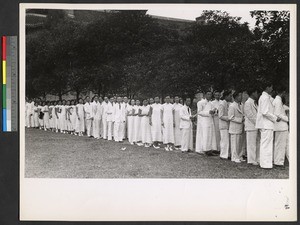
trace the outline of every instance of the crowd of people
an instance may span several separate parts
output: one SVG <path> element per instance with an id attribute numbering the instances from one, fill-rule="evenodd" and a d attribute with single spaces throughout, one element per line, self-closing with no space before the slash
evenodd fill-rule
<path id="1" fill-rule="evenodd" d="M 26 128 L 37 128 L 50 131 L 81 136 L 85 135 L 92 138 L 101 139 L 118 142 L 122 142 L 127 139 L 130 144 L 169 151 L 180 151 L 184 153 L 195 152 L 201 155 L 210 156 L 218 156 L 222 159 L 228 159 L 236 163 L 240 163 L 244 161 L 253 165 L 258 165 L 262 168 L 269 169 L 274 167 L 284 168 L 285 157 L 288 157 L 289 121 L 289 107 L 282 102 L 286 92 L 281 86 L 276 89 L 276 98 L 271 97 L 274 92 L 273 85 L 267 84 L 261 94 L 256 88 L 246 91 L 248 97 L 246 101 L 242 102 L 243 91 L 222 90 L 222 92 L 209 90 L 205 92 L 203 98 L 197 102 L 197 110 L 191 111 L 192 100 L 188 98 L 182 99 L 176 95 L 174 98 L 164 97 L 164 104 L 159 97 L 141 100 L 137 99 L 129 99 L 125 97 L 103 97 L 95 95 L 92 99 L 88 96 L 84 99 L 75 100 L 49 101 L 30 100 L 26 99 Z M 196 124 L 195 145 L 194 141 L 193 128 Z"/>

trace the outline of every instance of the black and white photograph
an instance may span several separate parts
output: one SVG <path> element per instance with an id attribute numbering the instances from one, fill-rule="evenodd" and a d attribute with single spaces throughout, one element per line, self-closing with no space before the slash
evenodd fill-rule
<path id="1" fill-rule="evenodd" d="M 37 3 L 37 7 L 25 7 L 24 74 L 25 88 L 23 109 L 20 113 L 24 122 L 24 178 L 54 179 L 142 179 L 146 181 L 150 179 L 193 179 L 201 184 L 201 179 L 227 179 L 256 181 L 273 179 L 288 181 L 291 175 L 290 155 L 296 158 L 296 150 L 290 143 L 290 118 L 291 96 L 291 10 L 260 7 L 211 7 L 199 4 L 194 7 L 153 7 L 144 5 L 139 8 L 83 7 L 41 7 Z M 289 207 L 288 200 L 284 200 L 285 209 Z"/>

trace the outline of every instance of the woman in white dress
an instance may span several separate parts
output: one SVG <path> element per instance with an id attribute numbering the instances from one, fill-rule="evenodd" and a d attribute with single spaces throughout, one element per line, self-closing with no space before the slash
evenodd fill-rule
<path id="1" fill-rule="evenodd" d="M 140 105 L 140 101 L 138 100 L 136 100 L 136 104 L 133 108 L 134 126 L 133 130 L 134 128 L 133 134 L 134 132 L 133 139 L 133 143 L 135 143 L 140 146 L 144 145 L 141 142 L 142 138 L 141 140 L 141 118 L 138 114 L 141 107 Z"/>
<path id="2" fill-rule="evenodd" d="M 174 127 L 174 142 L 175 150 L 179 150 L 181 145 L 181 140 L 182 136 L 180 126 L 180 111 L 183 105 L 179 103 L 179 99 L 180 100 L 178 96 L 175 96 L 174 100 L 173 109 Z"/>
<path id="3" fill-rule="evenodd" d="M 36 102 L 34 103 L 33 112 L 33 118 L 34 126 L 35 128 L 39 128 L 39 116 L 38 118 L 39 114 L 38 103 Z"/>
<path id="4" fill-rule="evenodd" d="M 150 112 L 150 122 L 152 138 L 153 143 L 153 147 L 157 149 L 159 148 L 159 143 L 162 142 L 162 104 L 161 106 L 159 97 L 155 97 L 154 100 L 155 103 L 151 105 Z"/>
<path id="5" fill-rule="evenodd" d="M 99 101 L 99 99 L 97 95 L 95 95 L 92 100 L 92 114 L 94 118 L 92 123 L 93 131 L 93 137 L 97 139 L 101 139 L 100 138 L 101 133 L 100 132 L 102 112 L 102 107 Z"/>
<path id="6" fill-rule="evenodd" d="M 75 132 L 76 124 L 77 117 L 76 112 L 76 100 L 72 100 L 70 103 L 70 107 L 69 109 L 71 124 L 72 132 L 71 132 L 74 136 Z"/>
<path id="7" fill-rule="evenodd" d="M 60 119 L 61 133 L 67 133 L 67 119 L 66 115 L 67 117 L 66 109 L 67 105 L 66 107 L 66 102 L 64 99 L 62 102 L 60 113 Z"/>
<path id="8" fill-rule="evenodd" d="M 56 107 L 55 106 L 56 121 L 56 131 L 57 133 L 61 131 L 60 114 L 61 116 L 61 103 L 62 105 L 61 101 L 58 101 Z"/>
<path id="9" fill-rule="evenodd" d="M 141 126 L 142 144 L 146 147 L 150 147 L 152 142 L 151 133 L 151 128 L 149 118 L 150 105 L 148 105 L 148 100 L 144 100 L 143 102 L 143 106 L 139 109 L 139 117 L 141 117 Z"/>
<path id="10" fill-rule="evenodd" d="M 38 117 L 39 125 L 39 129 L 44 129 L 44 123 L 43 119 L 44 115 L 43 110 L 44 106 L 43 105 L 44 103 L 40 101 L 38 105 Z"/>
<path id="11" fill-rule="evenodd" d="M 136 100 L 132 99 L 126 109 L 127 117 L 127 135 L 129 143 L 133 145 L 134 143 L 133 144 L 134 136 L 134 115 L 133 117 L 134 111 L 135 101 Z"/>
<path id="12" fill-rule="evenodd" d="M 71 115 L 70 108 L 71 110 L 71 105 L 69 100 L 67 101 L 66 102 L 65 108 L 66 112 L 66 119 L 65 124 L 66 130 L 65 128 L 65 133 L 67 133 L 71 134 L 72 130 Z"/>
<path id="13" fill-rule="evenodd" d="M 53 110 L 54 106 L 53 105 L 53 101 L 52 101 L 50 102 L 49 103 L 49 126 L 51 131 L 53 131 L 54 126 L 53 121 Z"/>
<path id="14" fill-rule="evenodd" d="M 79 136 L 83 136 L 83 133 L 85 129 L 84 118 L 84 110 L 83 99 L 81 98 L 80 97 L 79 102 L 76 106 L 76 113 L 77 117 L 76 124 L 76 132 L 77 132 Z"/>
<path id="15" fill-rule="evenodd" d="M 163 136 L 163 143 L 166 145 L 165 148 L 166 151 L 173 151 L 172 145 L 173 147 L 174 143 L 174 127 L 173 110 L 173 106 L 170 102 L 170 98 L 168 95 L 165 99 L 166 104 L 163 104 L 162 109 L 162 118 Z"/>
<path id="16" fill-rule="evenodd" d="M 44 114 L 43 121 L 44 119 L 43 123 L 44 121 L 44 129 L 45 131 L 49 129 L 50 129 L 49 118 L 49 109 L 48 102 L 44 102 L 43 104 L 43 108 L 42 111 Z"/>

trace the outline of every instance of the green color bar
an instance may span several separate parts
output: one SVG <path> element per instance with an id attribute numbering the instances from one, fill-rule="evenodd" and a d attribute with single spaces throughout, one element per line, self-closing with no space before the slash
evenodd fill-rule
<path id="1" fill-rule="evenodd" d="M 6 84 L 2 84 L 2 94 L 3 92 L 2 99 L 2 103 L 3 109 L 6 109 Z"/>

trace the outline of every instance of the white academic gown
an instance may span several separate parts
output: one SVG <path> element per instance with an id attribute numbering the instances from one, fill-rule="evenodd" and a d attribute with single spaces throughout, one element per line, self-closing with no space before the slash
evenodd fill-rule
<path id="1" fill-rule="evenodd" d="M 131 143 L 133 143 L 134 127 L 134 116 L 132 115 L 134 107 L 135 106 L 128 105 L 126 109 L 127 121 L 127 133 L 128 141 Z"/>
<path id="2" fill-rule="evenodd" d="M 181 109 L 183 105 L 179 103 L 174 103 L 173 106 L 173 113 L 175 126 L 174 129 L 174 145 L 176 146 L 180 146 L 181 144 L 181 138 L 182 138 L 180 126 L 180 109 Z"/>
<path id="3" fill-rule="evenodd" d="M 173 105 L 170 103 L 166 103 L 162 105 L 163 117 L 163 121 L 164 125 L 163 130 L 163 143 L 165 144 L 174 143 L 174 127 L 173 122 L 174 124 L 173 115 Z"/>
<path id="4" fill-rule="evenodd" d="M 152 124 L 151 127 L 152 141 L 155 142 L 162 142 L 162 128 L 161 124 L 162 120 L 161 119 L 162 105 L 158 103 L 159 104 L 155 103 L 151 105 L 152 111 L 151 120 Z"/>
<path id="5" fill-rule="evenodd" d="M 108 140 L 112 140 L 112 137 L 113 133 L 112 135 L 113 129 L 112 131 L 112 126 L 114 119 L 114 108 L 112 103 L 110 102 L 108 102 L 106 114 L 107 116 L 106 115 L 107 127 L 107 138 Z"/>
<path id="6" fill-rule="evenodd" d="M 125 114 L 126 114 L 125 109 L 125 104 L 119 103 L 115 103 L 113 107 L 114 113 L 114 140 L 117 142 L 119 142 L 123 140 L 124 134 L 124 124 L 126 119 Z"/>
<path id="7" fill-rule="evenodd" d="M 202 120 L 202 116 L 200 116 L 200 113 L 203 109 L 205 105 L 205 99 L 203 99 L 197 102 L 197 125 L 196 140 L 195 151 L 198 153 L 203 153 L 202 143 L 203 145 L 202 139 L 202 135 L 203 129 L 202 124 L 203 126 Z"/>
<path id="8" fill-rule="evenodd" d="M 92 103 L 86 102 L 84 105 L 84 107 L 86 123 L 87 136 L 89 137 L 92 136 L 93 133 L 92 130 L 93 113 L 92 108 Z"/>
<path id="9" fill-rule="evenodd" d="M 200 117 L 201 115 L 202 127 L 202 151 L 206 152 L 207 151 L 213 150 L 217 150 L 216 137 L 215 133 L 215 129 L 213 115 L 210 114 L 209 111 L 214 109 L 213 105 L 212 105 L 211 101 L 207 101 L 206 99 L 201 103 L 203 104 L 200 112 L 199 113 Z"/>

